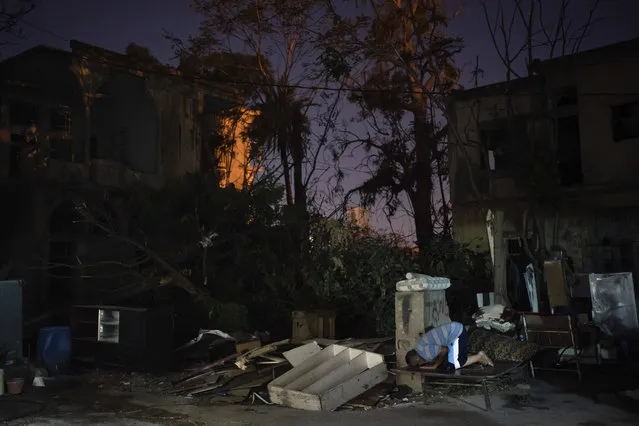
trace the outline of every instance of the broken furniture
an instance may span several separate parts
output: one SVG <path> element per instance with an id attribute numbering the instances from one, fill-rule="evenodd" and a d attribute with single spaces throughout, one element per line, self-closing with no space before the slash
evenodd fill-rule
<path id="1" fill-rule="evenodd" d="M 481 366 L 478 365 L 465 368 L 458 369 L 451 373 L 445 373 L 416 369 L 407 367 L 396 371 L 406 374 L 410 374 L 422 380 L 424 387 L 428 385 L 463 386 L 481 387 L 487 412 L 492 410 L 488 384 L 499 380 L 517 369 L 523 363 L 511 362 L 495 362 L 495 367 Z"/>
<path id="2" fill-rule="evenodd" d="M 261 343 L 259 339 L 252 339 L 250 340 L 242 341 L 238 341 L 236 344 L 236 352 L 239 354 L 245 353 L 259 348 L 261 347 Z"/>
<path id="3" fill-rule="evenodd" d="M 637 311 L 632 272 L 600 274 L 588 274 L 592 302 L 592 320 L 604 334 L 611 337 L 625 360 L 631 359 L 630 343 L 639 339 L 639 320 L 637 316 Z"/>
<path id="4" fill-rule="evenodd" d="M 22 350 L 23 346 L 22 337 L 23 326 L 22 319 L 22 281 L 0 281 L 0 351 L 4 352 L 7 359 L 15 361 L 22 359 Z"/>
<path id="5" fill-rule="evenodd" d="M 577 337 L 577 328 L 571 315 L 569 314 L 550 314 L 528 313 L 521 313 L 525 336 L 526 340 L 537 344 L 544 348 L 562 351 L 568 348 L 574 349 L 575 370 L 581 382 L 580 354 Z M 543 368 L 535 367 L 532 359 L 529 363 L 532 377 L 535 377 L 535 369 L 540 370 L 563 371 L 556 368 Z"/>
<path id="6" fill-rule="evenodd" d="M 283 353 L 284 358 L 294 367 L 298 366 L 300 364 L 307 359 L 318 353 L 322 350 L 320 346 L 315 342 L 310 342 L 310 343 L 300 346 Z"/>
<path id="7" fill-rule="evenodd" d="M 601 329 L 605 333 L 614 337 L 621 337 L 625 334 L 636 332 L 639 328 L 639 321 L 637 315 L 637 311 L 632 273 L 627 272 L 623 273 L 603 274 L 589 274 L 590 291 L 592 298 L 592 310 L 593 320 Z"/>
<path id="8" fill-rule="evenodd" d="M 416 343 L 427 327 L 439 325 L 450 322 L 449 311 L 447 303 L 445 290 L 427 291 L 395 292 L 396 353 L 397 368 L 406 367 L 405 358 L 406 353 L 415 347 Z M 421 391 L 422 382 L 412 375 L 401 373 L 397 377 L 397 384 L 410 386 L 414 391 Z"/>
<path id="9" fill-rule="evenodd" d="M 318 411 L 332 411 L 376 385 L 384 381 L 387 377 L 387 369 L 382 355 L 338 345 L 331 345 L 300 363 L 300 364 L 269 383 L 268 388 L 271 402 L 299 409 Z"/>
<path id="10" fill-rule="evenodd" d="M 72 360 L 99 365 L 119 367 L 148 372 L 159 372 L 168 370 L 171 364 L 173 351 L 173 313 L 171 309 L 162 307 L 150 308 L 140 308 L 117 306 L 78 305 L 73 307 L 71 322 L 72 336 Z"/>
<path id="11" fill-rule="evenodd" d="M 561 260 L 548 260 L 544 262 L 544 276 L 545 278 L 549 304 L 552 312 L 555 308 L 562 307 L 568 307 L 571 305 L 568 285 L 567 287 L 566 272 L 564 266 L 564 262 Z"/>
<path id="12" fill-rule="evenodd" d="M 213 391 L 221 391 L 243 389 L 248 392 L 250 383 L 264 385 L 274 377 L 276 368 L 286 364 L 286 359 L 270 356 L 281 346 L 289 344 L 289 340 L 284 340 L 260 347 L 241 354 L 235 353 L 224 357 L 204 367 L 188 373 L 171 382 L 175 388 L 174 392 L 178 394 L 198 395 Z"/>
<path id="13" fill-rule="evenodd" d="M 291 343 L 301 343 L 310 339 L 320 338 L 335 339 L 335 324 L 336 314 L 332 311 L 323 311 L 294 311 L 292 314 L 292 334 Z"/>

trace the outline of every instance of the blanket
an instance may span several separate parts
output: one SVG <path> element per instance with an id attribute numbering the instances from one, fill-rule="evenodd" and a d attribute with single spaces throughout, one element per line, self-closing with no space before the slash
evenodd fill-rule
<path id="1" fill-rule="evenodd" d="M 502 361 L 522 363 L 531 359 L 543 348 L 535 343 L 518 340 L 493 331 L 486 330 L 482 328 L 472 328 L 468 333 L 469 353 L 477 353 L 483 350 L 493 361 Z"/>

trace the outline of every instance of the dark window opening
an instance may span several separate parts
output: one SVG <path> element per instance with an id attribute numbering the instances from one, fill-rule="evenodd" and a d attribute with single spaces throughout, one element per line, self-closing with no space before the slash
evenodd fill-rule
<path id="1" fill-rule="evenodd" d="M 121 162 L 126 165 L 128 165 L 126 154 L 126 148 L 128 144 L 129 138 L 129 129 L 122 129 L 117 132 L 113 133 L 111 141 L 111 159 L 117 162 Z"/>
<path id="2" fill-rule="evenodd" d="M 36 105 L 25 103 L 21 103 L 17 102 L 10 105 L 10 119 L 11 125 L 26 126 L 30 124 L 35 122 L 37 118 L 37 109 Z"/>
<path id="3" fill-rule="evenodd" d="M 480 163 L 481 168 L 485 170 L 497 171 L 501 171 L 517 167 L 517 157 L 518 151 L 522 151 L 527 141 L 527 122 L 525 118 L 521 117 L 516 117 L 509 120 L 496 120 L 491 122 L 485 123 L 480 131 L 480 138 L 485 151 L 481 158 Z"/>
<path id="4" fill-rule="evenodd" d="M 560 185 L 565 186 L 569 186 L 583 183 L 583 178 L 581 156 L 581 145 L 578 116 L 568 116 L 559 118 L 557 124 L 557 156 Z"/>
<path id="5" fill-rule="evenodd" d="M 72 265 L 74 265 L 74 250 L 73 243 L 66 241 L 54 241 L 50 243 L 50 260 L 55 266 L 49 269 L 49 301 L 55 306 L 65 306 L 72 300 L 73 292 L 72 282 L 73 282 L 75 271 Z"/>
<path id="6" fill-rule="evenodd" d="M 72 139 L 56 136 L 51 136 L 50 140 L 51 158 L 64 161 L 73 161 L 73 141 Z"/>
<path id="7" fill-rule="evenodd" d="M 50 129 L 55 130 L 69 131 L 71 128 L 71 115 L 69 109 L 66 107 L 55 108 L 52 112 L 51 110 L 50 123 Z"/>
<path id="8" fill-rule="evenodd" d="M 182 126 L 180 125 L 178 125 L 178 158 L 181 158 L 182 144 Z"/>
<path id="9" fill-rule="evenodd" d="M 613 138 L 615 142 L 631 139 L 639 139 L 639 101 L 627 104 L 612 106 L 611 111 Z"/>
<path id="10" fill-rule="evenodd" d="M 508 255 L 513 256 L 526 255 L 524 247 L 523 240 L 520 236 L 516 238 L 510 238 L 506 240 L 507 244 Z M 533 246 L 533 239 L 528 237 L 526 241 L 530 250 L 533 251 L 536 249 Z"/>
<path id="11" fill-rule="evenodd" d="M 9 171 L 9 177 L 16 177 L 20 176 L 20 170 L 21 154 L 22 148 L 25 144 L 25 140 L 24 135 L 18 134 L 11 134 L 10 148 Z"/>
<path id="12" fill-rule="evenodd" d="M 562 89 L 560 93 L 559 99 L 557 105 L 558 107 L 571 106 L 576 106 L 578 103 L 578 93 L 577 88 L 573 86 L 569 86 Z"/>
<path id="13" fill-rule="evenodd" d="M 501 128 L 485 130 L 481 131 L 481 141 L 487 152 L 481 157 L 481 165 L 483 169 L 487 169 L 492 171 L 503 170 L 508 167 L 508 162 L 505 149 L 507 139 L 505 126 Z"/>
<path id="14" fill-rule="evenodd" d="M 598 246 L 593 246 L 593 257 L 595 270 L 600 273 L 617 273 L 625 271 L 633 271 L 635 267 L 634 252 L 634 241 L 623 239 L 616 239 L 612 240 L 608 238 L 603 238 Z"/>

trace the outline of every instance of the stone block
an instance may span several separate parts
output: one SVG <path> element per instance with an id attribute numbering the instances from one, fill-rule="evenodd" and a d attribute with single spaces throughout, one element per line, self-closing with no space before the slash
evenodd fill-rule
<path id="1" fill-rule="evenodd" d="M 449 311 L 444 290 L 437 291 L 397 292 L 395 296 L 396 347 L 397 367 L 401 368 L 406 366 L 405 356 L 408 351 L 414 348 L 416 342 L 426 327 L 439 325 L 450 322 Z M 397 377 L 397 383 L 406 385 L 417 391 L 422 391 L 420 377 L 409 373 L 400 373 Z"/>

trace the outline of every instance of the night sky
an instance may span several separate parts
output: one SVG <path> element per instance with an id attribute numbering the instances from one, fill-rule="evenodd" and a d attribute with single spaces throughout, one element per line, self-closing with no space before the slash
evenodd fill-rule
<path id="1" fill-rule="evenodd" d="M 172 57 L 171 46 L 161 35 L 164 28 L 179 36 L 185 36 L 197 30 L 198 18 L 189 8 L 189 0 L 112 0 L 108 1 L 88 0 L 43 0 L 38 8 L 27 17 L 24 29 L 27 36 L 24 40 L 11 40 L 16 44 L 2 47 L 2 58 L 11 56 L 31 47 L 43 44 L 68 50 L 68 40 L 74 39 L 120 52 L 131 42 L 148 47 L 154 55 L 164 62 L 169 62 Z M 475 56 L 480 55 L 480 67 L 484 72 L 479 84 L 490 84 L 504 79 L 504 73 L 495 53 L 478 0 L 452 0 L 461 7 L 462 13 L 453 24 L 452 31 L 464 38 L 466 48 L 457 61 L 467 72 L 474 68 Z M 602 0 L 598 15 L 600 21 L 589 38 L 583 45 L 583 50 L 632 38 L 639 37 L 639 0 Z M 400 215 L 393 222 L 393 228 L 403 234 L 413 233 L 410 221 Z M 384 216 L 378 214 L 373 221 L 377 228 L 389 228 Z M 352 186 L 360 182 L 364 175 L 352 173 L 346 186 Z M 466 72 L 461 83 L 470 87 L 472 77 Z M 588 0 L 571 0 L 577 4 L 588 4 Z M 585 5 L 581 15 L 587 13 Z"/>

